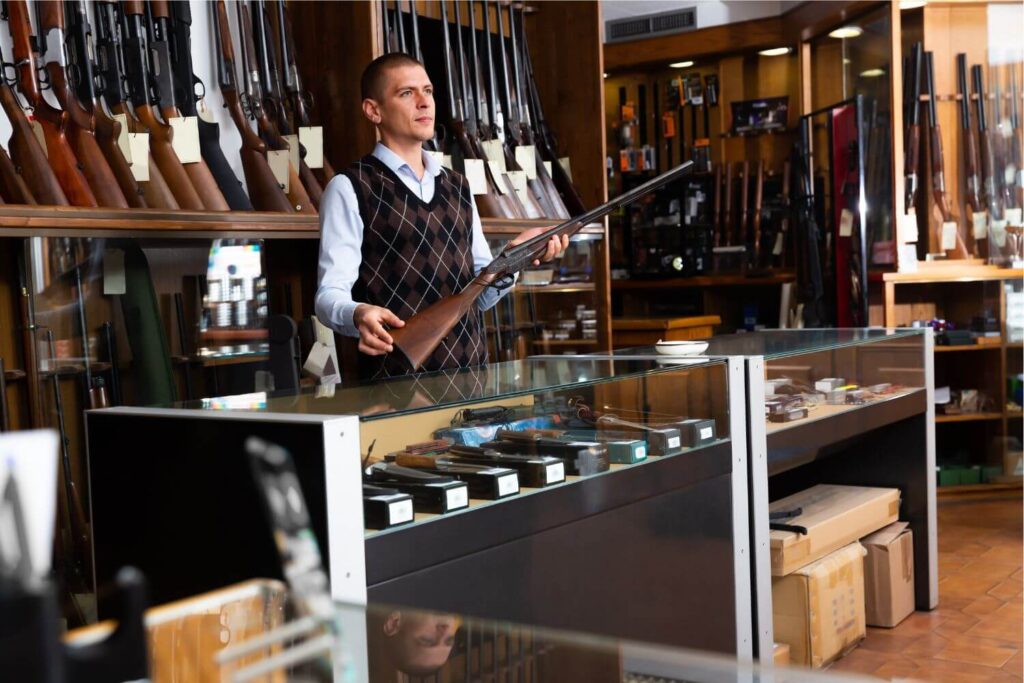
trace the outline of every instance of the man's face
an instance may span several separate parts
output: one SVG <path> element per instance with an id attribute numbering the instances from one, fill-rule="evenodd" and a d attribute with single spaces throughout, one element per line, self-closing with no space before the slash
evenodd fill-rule
<path id="1" fill-rule="evenodd" d="M 384 82 L 380 90 L 380 100 L 364 100 L 364 110 L 369 118 L 380 127 L 383 136 L 400 141 L 410 142 L 414 141 L 423 142 L 432 138 L 434 134 L 435 104 L 432 85 L 426 71 L 420 66 L 407 65 L 388 69 L 385 73 Z"/>

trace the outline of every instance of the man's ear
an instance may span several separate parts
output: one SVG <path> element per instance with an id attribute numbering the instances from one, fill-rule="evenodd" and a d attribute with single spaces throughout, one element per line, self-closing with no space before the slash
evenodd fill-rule
<path id="1" fill-rule="evenodd" d="M 401 611 L 395 611 L 390 613 L 386 619 L 384 624 L 383 631 L 386 636 L 394 636 L 399 632 L 401 625 Z"/>
<path id="2" fill-rule="evenodd" d="M 376 101 L 371 98 L 367 98 L 362 101 L 362 110 L 367 119 L 372 123 L 376 125 L 381 122 L 380 106 Z"/>

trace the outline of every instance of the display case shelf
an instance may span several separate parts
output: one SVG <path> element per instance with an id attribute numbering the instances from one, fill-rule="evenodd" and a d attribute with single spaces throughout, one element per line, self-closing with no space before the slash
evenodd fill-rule
<path id="1" fill-rule="evenodd" d="M 998 412 L 980 412 L 978 413 L 971 413 L 947 415 L 936 415 L 935 419 L 936 423 L 953 423 L 998 420 L 1002 418 L 1002 413 Z"/>
<path id="2" fill-rule="evenodd" d="M 936 353 L 963 352 L 977 351 L 994 350 L 999 350 L 1003 346 L 1000 344 L 972 344 L 968 345 L 956 345 L 946 346 L 938 345 L 934 348 Z"/>

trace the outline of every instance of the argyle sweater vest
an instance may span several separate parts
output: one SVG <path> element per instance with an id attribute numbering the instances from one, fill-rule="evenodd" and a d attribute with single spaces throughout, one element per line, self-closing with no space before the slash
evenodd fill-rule
<path id="1" fill-rule="evenodd" d="M 472 248 L 472 199 L 466 178 L 445 168 L 436 178 L 434 196 L 426 203 L 409 189 L 395 173 L 376 157 L 368 155 L 343 172 L 351 181 L 358 201 L 363 230 L 359 274 L 353 289 L 353 300 L 387 308 L 404 320 L 443 297 L 457 293 L 474 279 Z M 487 352 L 479 315 L 474 309 L 458 322 L 421 369 L 431 371 L 475 366 L 487 362 Z M 373 356 L 359 353 L 361 380 L 374 380 L 406 374 L 409 370 L 396 354 Z"/>

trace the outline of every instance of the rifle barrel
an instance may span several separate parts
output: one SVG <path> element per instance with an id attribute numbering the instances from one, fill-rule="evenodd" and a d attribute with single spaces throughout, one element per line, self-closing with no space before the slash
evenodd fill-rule
<path id="1" fill-rule="evenodd" d="M 962 128 L 966 131 L 970 132 L 970 98 L 968 88 L 966 72 L 966 53 L 960 53 L 956 55 L 957 71 L 957 77 L 958 93 L 961 97 L 960 104 L 960 118 Z"/>

